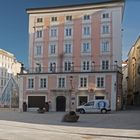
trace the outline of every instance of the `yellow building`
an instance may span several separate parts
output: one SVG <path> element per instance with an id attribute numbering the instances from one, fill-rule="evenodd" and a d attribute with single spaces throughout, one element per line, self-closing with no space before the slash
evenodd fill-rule
<path id="1" fill-rule="evenodd" d="M 126 102 L 130 105 L 140 105 L 140 36 L 139 36 L 135 43 L 130 50 L 128 56 L 128 95 L 127 99 L 128 97 L 128 102 Z"/>
<path id="2" fill-rule="evenodd" d="M 123 75 L 122 84 L 123 98 L 123 107 L 125 107 L 127 103 L 127 99 L 128 89 L 128 60 L 127 60 L 123 62 L 122 65 L 122 73 Z"/>

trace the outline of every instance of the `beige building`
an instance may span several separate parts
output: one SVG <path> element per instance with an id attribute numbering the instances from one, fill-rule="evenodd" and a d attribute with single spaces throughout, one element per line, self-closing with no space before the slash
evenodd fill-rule
<path id="1" fill-rule="evenodd" d="M 3 90 L 7 83 L 13 75 L 14 76 L 16 76 L 19 72 L 20 74 L 21 67 L 21 63 L 17 61 L 14 55 L 13 54 L 6 51 L 2 49 L 0 49 L 0 97 L 1 97 Z"/>
<path id="2" fill-rule="evenodd" d="M 140 36 L 139 36 L 135 43 L 132 47 L 128 55 L 128 104 L 135 105 L 140 105 Z"/>
<path id="3" fill-rule="evenodd" d="M 122 72 L 123 76 L 122 83 L 123 97 L 123 102 L 124 108 L 126 106 L 127 102 L 128 86 L 128 60 L 127 60 L 123 62 L 122 65 Z"/>

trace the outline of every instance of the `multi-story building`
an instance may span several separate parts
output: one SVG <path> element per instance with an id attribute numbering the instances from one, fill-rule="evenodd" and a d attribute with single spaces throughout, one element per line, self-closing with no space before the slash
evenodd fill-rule
<path id="1" fill-rule="evenodd" d="M 114 1 L 115 0 L 103 1 L 99 0 L 89 4 L 75 5 L 40 8 L 26 9 L 29 15 L 29 72 L 26 74 L 22 74 L 20 78 L 21 80 L 20 91 L 21 95 L 20 97 L 21 102 L 26 102 L 29 108 L 43 106 L 45 102 L 49 102 L 51 111 L 67 111 L 90 100 L 97 99 L 108 99 L 111 104 L 111 109 L 114 110 L 121 108 L 121 83 L 122 77 L 120 69 L 122 62 L 122 41 L 121 37 L 122 35 L 121 30 L 124 1 L 120 0 Z"/>
<path id="2" fill-rule="evenodd" d="M 123 99 L 123 104 L 124 110 L 127 104 L 127 100 L 128 90 L 128 60 L 127 60 L 123 62 L 122 65 L 122 72 L 123 76 L 122 83 L 122 89 L 123 97 L 122 95 Z"/>
<path id="3" fill-rule="evenodd" d="M 6 51 L 2 49 L 0 49 L 0 100 L 3 93 L 4 87 L 5 89 L 8 82 L 11 78 L 12 76 L 16 76 L 19 72 L 20 74 L 21 67 L 21 63 L 17 61 L 14 55 L 13 54 Z"/>
<path id="4" fill-rule="evenodd" d="M 140 105 L 140 38 L 139 36 L 137 40 L 130 50 L 128 54 L 128 104 L 131 105 Z"/>

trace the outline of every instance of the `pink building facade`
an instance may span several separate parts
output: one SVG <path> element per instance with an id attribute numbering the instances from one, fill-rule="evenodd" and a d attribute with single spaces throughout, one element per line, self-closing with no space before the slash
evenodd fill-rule
<path id="1" fill-rule="evenodd" d="M 44 105 L 45 102 L 49 102 L 51 112 L 52 111 L 68 111 L 90 100 L 97 99 L 108 99 L 110 102 L 112 111 L 121 108 L 121 77 L 122 79 L 121 73 L 122 51 L 121 29 L 123 10 L 124 2 L 121 0 L 116 1 L 111 1 L 107 3 L 96 2 L 91 4 L 55 7 L 27 9 L 27 12 L 29 16 L 29 69 L 28 73 L 20 75 L 20 103 L 26 102 L 29 109 L 37 108 Z"/>

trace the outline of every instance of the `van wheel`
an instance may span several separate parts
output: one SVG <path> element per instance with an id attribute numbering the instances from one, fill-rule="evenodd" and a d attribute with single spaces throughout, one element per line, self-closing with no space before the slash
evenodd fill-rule
<path id="1" fill-rule="evenodd" d="M 83 114 L 85 113 L 85 110 L 84 109 L 80 109 L 80 113 Z"/>
<path id="2" fill-rule="evenodd" d="M 108 112 L 107 111 L 106 109 L 102 109 L 101 112 L 102 113 L 104 114 Z"/>

